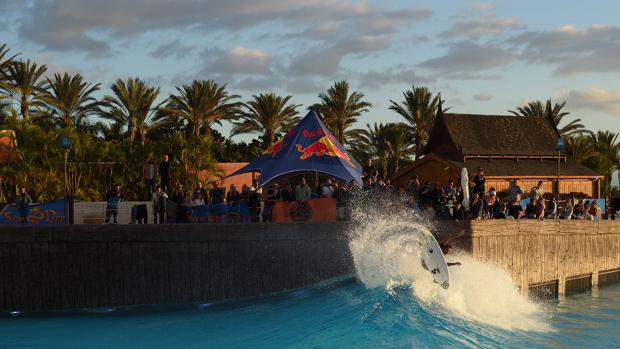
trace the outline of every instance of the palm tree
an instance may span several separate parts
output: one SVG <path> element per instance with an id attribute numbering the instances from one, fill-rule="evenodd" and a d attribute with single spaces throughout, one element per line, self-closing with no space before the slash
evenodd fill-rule
<path id="1" fill-rule="evenodd" d="M 402 123 L 396 123 L 394 124 L 388 124 L 388 128 L 384 134 L 384 142 L 386 143 L 388 150 L 390 159 L 394 166 L 394 174 L 398 173 L 401 159 L 415 153 L 415 146 L 408 134 L 408 126 Z"/>
<path id="2" fill-rule="evenodd" d="M 416 158 L 422 155 L 423 150 L 434 122 L 438 107 L 439 107 L 441 98 L 439 94 L 434 97 L 428 88 L 424 87 L 418 87 L 412 86 L 412 89 L 403 92 L 404 99 L 400 104 L 392 100 L 389 109 L 396 112 L 403 117 L 408 124 L 410 131 L 414 136 L 414 141 L 416 149 Z"/>
<path id="3" fill-rule="evenodd" d="M 327 126 L 341 144 L 345 144 L 346 140 L 356 134 L 360 130 L 349 130 L 357 121 L 362 112 L 368 112 L 372 104 L 363 100 L 365 96 L 363 93 L 356 91 L 349 92 L 349 83 L 345 80 L 333 83 L 335 84 L 328 89 L 326 93 L 320 93 L 318 96 L 322 103 L 316 103 L 308 108 L 313 110 L 319 114 Z"/>
<path id="4" fill-rule="evenodd" d="M 246 110 L 241 113 L 241 119 L 235 122 L 231 134 L 232 136 L 245 133 L 255 133 L 262 134 L 265 145 L 267 147 L 271 146 L 274 142 L 277 135 L 288 130 L 299 121 L 297 109 L 301 105 L 288 104 L 292 96 L 278 96 L 274 93 L 262 93 L 251 97 L 254 99 L 248 102 L 243 105 Z"/>
<path id="5" fill-rule="evenodd" d="M 9 63 L 4 74 L 7 81 L 2 88 L 13 99 L 20 105 L 20 113 L 24 121 L 28 121 L 30 118 L 32 106 L 38 106 L 40 102 L 39 96 L 45 89 L 46 82 L 43 78 L 43 74 L 48 70 L 45 65 L 39 65 L 29 60 L 25 62 L 21 61 L 13 61 Z"/>
<path id="6" fill-rule="evenodd" d="M 111 86 L 114 96 L 106 96 L 102 99 L 106 104 L 108 110 L 102 113 L 102 116 L 114 122 L 128 127 L 127 133 L 130 144 L 134 144 L 136 135 L 140 135 L 140 145 L 145 146 L 146 135 L 149 123 L 155 112 L 159 109 L 159 105 L 153 105 L 159 94 L 159 88 L 149 86 L 144 82 L 138 78 L 130 78 L 126 81 L 119 79 Z"/>
<path id="7" fill-rule="evenodd" d="M 617 169 L 620 162 L 620 149 L 619 134 L 609 131 L 599 131 L 590 136 L 594 152 L 596 152 L 596 156 L 589 159 L 587 163 L 599 173 L 605 175 L 607 186 L 608 188 L 610 186 L 611 176 L 614 170 Z"/>
<path id="8" fill-rule="evenodd" d="M 594 149 L 593 145 L 592 138 L 584 135 L 574 135 L 565 137 L 566 145 L 566 153 L 569 159 L 574 162 L 579 164 L 583 164 L 599 155 Z"/>
<path id="9" fill-rule="evenodd" d="M 69 128 L 87 125 L 87 118 L 90 114 L 98 111 L 102 103 L 96 100 L 91 94 L 99 90 L 100 84 L 93 84 L 85 82 L 80 74 L 70 75 L 66 73 L 63 75 L 55 74 L 53 79 L 48 79 L 49 90 L 42 94 L 41 98 L 46 105 L 50 108 L 52 116 L 62 128 Z"/>
<path id="10" fill-rule="evenodd" d="M 186 121 L 188 125 L 192 130 L 192 135 L 199 136 L 202 129 L 210 138 L 212 124 L 220 124 L 225 120 L 231 120 L 236 114 L 239 104 L 232 101 L 240 97 L 239 95 L 230 95 L 226 90 L 226 85 L 220 85 L 211 80 L 195 81 L 190 85 L 185 85 L 176 88 L 178 95 L 171 95 L 165 108 L 163 108 L 156 118 L 161 121 L 166 118 L 179 118 Z"/>
<path id="11" fill-rule="evenodd" d="M 386 141 L 390 126 L 390 124 L 376 123 L 372 126 L 368 123 L 365 129 L 360 130 L 358 134 L 352 138 L 351 143 L 352 152 L 357 158 L 368 157 L 378 159 L 381 165 L 383 179 L 387 177 L 388 167 L 388 159 L 390 155 L 390 149 L 388 143 Z"/>
<path id="12" fill-rule="evenodd" d="M 9 65 L 18 54 L 14 55 L 15 56 L 8 57 L 8 53 L 10 50 L 8 49 L 6 44 L 2 44 L 1 46 L 0 44 L 0 88 L 6 87 L 6 80 L 5 71 L 8 67 Z M 0 95 L 0 99 L 4 98 Z"/>
<path id="13" fill-rule="evenodd" d="M 516 111 L 509 110 L 509 112 L 517 116 L 534 117 L 548 117 L 552 118 L 554 123 L 562 137 L 566 137 L 579 134 L 590 133 L 581 122 L 581 119 L 576 119 L 561 127 L 559 127 L 564 117 L 565 117 L 571 113 L 562 110 L 566 104 L 566 101 L 559 104 L 557 103 L 553 104 L 550 98 L 548 99 L 543 107 L 543 101 L 538 100 L 534 101 L 530 101 L 527 105 L 522 106 L 518 106 Z"/>

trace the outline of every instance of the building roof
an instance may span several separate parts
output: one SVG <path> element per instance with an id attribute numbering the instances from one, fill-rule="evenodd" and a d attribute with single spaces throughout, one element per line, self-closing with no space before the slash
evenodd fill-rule
<path id="1" fill-rule="evenodd" d="M 9 163 L 13 163 L 19 160 L 19 156 L 17 152 L 17 147 L 15 139 L 15 133 L 11 130 L 0 130 L 0 164 Z"/>
<path id="2" fill-rule="evenodd" d="M 541 117 L 526 117 L 506 115 L 485 115 L 469 114 L 439 113 L 437 122 L 434 127 L 445 127 L 451 139 L 460 150 L 462 155 L 558 155 L 554 148 L 555 142 L 559 135 L 558 131 L 549 119 Z M 427 148 L 425 153 L 429 153 L 433 150 Z"/>
<path id="3" fill-rule="evenodd" d="M 490 177 L 556 177 L 558 174 L 557 160 L 544 159 L 540 160 L 534 159 L 519 159 L 518 161 L 513 159 L 495 159 L 491 161 L 487 159 L 468 160 L 465 162 L 452 161 L 447 160 L 459 168 L 466 167 L 470 174 L 476 173 L 478 167 L 483 167 L 485 176 Z M 560 164 L 560 177 L 573 177 L 586 178 L 601 177 L 594 170 L 576 163 L 562 161 Z"/>

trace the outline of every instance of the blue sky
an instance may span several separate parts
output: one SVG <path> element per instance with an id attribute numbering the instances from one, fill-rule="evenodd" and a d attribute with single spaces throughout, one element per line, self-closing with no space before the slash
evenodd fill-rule
<path id="1" fill-rule="evenodd" d="M 102 83 L 104 94 L 115 79 L 138 76 L 162 88 L 162 99 L 174 90 L 174 86 L 189 83 L 194 79 L 211 79 L 228 84 L 231 92 L 242 95 L 244 100 L 255 94 L 267 91 L 294 95 L 293 101 L 306 107 L 317 101 L 317 94 L 339 79 L 348 79 L 354 88 L 364 92 L 375 107 L 361 118 L 360 127 L 367 123 L 397 121 L 400 117 L 387 109 L 390 99 L 401 101 L 402 90 L 415 86 L 426 86 L 442 95 L 454 112 L 493 114 L 502 114 L 532 99 L 567 101 L 566 109 L 585 123 L 589 129 L 620 131 L 620 24 L 618 20 L 620 5 L 617 1 L 568 2 L 564 1 L 407 1 L 257 0 L 253 1 L 233 0 L 1 0 L 0 5 L 0 41 L 8 44 L 14 52 L 49 65 L 51 72 L 79 72 L 92 81 Z M 226 135 L 230 127 L 224 125 L 223 131 Z"/>

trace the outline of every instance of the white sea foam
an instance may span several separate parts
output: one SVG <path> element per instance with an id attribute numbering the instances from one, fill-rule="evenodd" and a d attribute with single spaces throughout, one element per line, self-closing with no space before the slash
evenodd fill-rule
<path id="1" fill-rule="evenodd" d="M 397 286 L 407 285 L 411 290 L 413 295 L 423 306 L 431 311 L 438 309 L 467 320 L 471 320 L 505 329 L 546 331 L 545 314 L 541 306 L 531 302 L 519 294 L 513 283 L 509 274 L 502 268 L 477 261 L 465 253 L 458 253 L 447 255 L 447 261 L 459 261 L 463 265 L 450 268 L 450 287 L 446 290 L 433 282 L 431 274 L 421 266 L 417 240 L 420 230 L 428 230 L 429 223 L 417 215 L 389 213 L 389 215 L 361 210 L 356 210 L 350 247 L 354 260 L 358 277 L 368 288 L 384 287 L 390 292 Z"/>

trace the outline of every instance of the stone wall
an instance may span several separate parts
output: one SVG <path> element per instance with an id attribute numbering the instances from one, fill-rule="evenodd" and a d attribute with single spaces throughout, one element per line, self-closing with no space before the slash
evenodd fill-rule
<path id="1" fill-rule="evenodd" d="M 278 224 L 128 225 L 13 226 L 0 226 L 0 311 L 20 310 L 25 311 L 139 304 L 166 304 L 216 301 L 254 296 L 302 287 L 328 279 L 353 273 L 353 266 L 343 223 L 311 224 L 282 223 Z"/>

